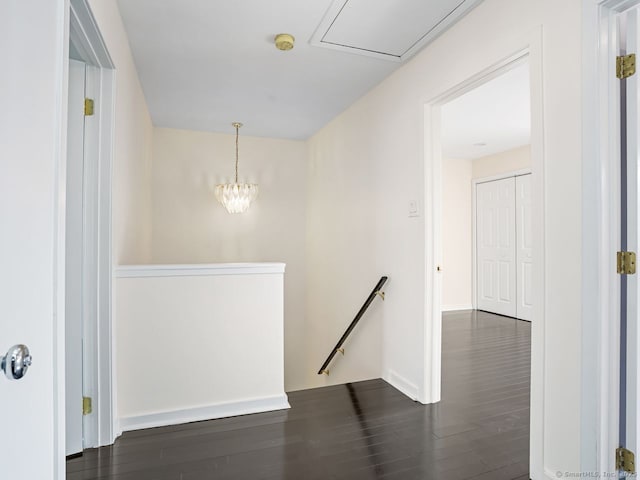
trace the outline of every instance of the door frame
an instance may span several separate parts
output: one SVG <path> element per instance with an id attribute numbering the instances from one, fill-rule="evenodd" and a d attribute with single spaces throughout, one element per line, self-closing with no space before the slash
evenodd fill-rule
<path id="1" fill-rule="evenodd" d="M 531 174 L 532 170 L 529 168 L 518 170 L 481 178 L 472 179 L 472 308 L 477 310 L 477 289 L 478 285 L 477 280 L 477 214 L 476 199 L 477 193 L 476 189 L 478 184 Z"/>
<path id="2" fill-rule="evenodd" d="M 583 108 L 582 237 L 582 291 L 583 305 L 581 421 L 581 471 L 615 472 L 614 451 L 618 447 L 619 419 L 620 326 L 619 321 L 621 308 L 619 278 L 616 272 L 615 254 L 620 244 L 620 152 L 619 83 L 614 74 L 618 46 L 616 22 L 618 15 L 640 4 L 640 0 L 583 0 L 583 39 L 582 104 Z"/>
<path id="3" fill-rule="evenodd" d="M 95 312 L 95 321 L 83 321 L 83 336 L 86 346 L 83 353 L 83 390 L 91 395 L 93 400 L 93 414 L 85 417 L 83 421 L 84 437 L 84 448 L 96 447 L 113 443 L 117 434 L 115 410 L 115 392 L 113 378 L 114 365 L 112 335 L 112 173 L 114 142 L 116 84 L 115 67 L 98 27 L 87 0 L 70 0 L 69 11 L 69 38 L 87 65 L 87 95 L 95 99 L 95 110 L 93 126 L 85 129 L 85 158 L 89 172 L 98 181 L 88 184 L 90 191 L 84 193 L 84 197 L 96 202 L 94 210 L 99 214 L 92 225 L 85 225 L 88 248 L 84 251 L 83 270 L 90 277 L 95 288 L 84 299 L 83 312 Z M 65 202 L 58 202 L 58 236 L 63 247 L 57 251 L 59 269 L 58 276 L 58 301 L 64 306 L 65 258 L 64 247 L 65 243 L 66 209 Z M 59 170 L 58 186 L 61 198 L 66 198 L 66 153 L 63 166 Z"/>
<path id="4" fill-rule="evenodd" d="M 424 115 L 425 247 L 425 271 L 424 365 L 430 365 L 424 372 L 423 390 L 420 397 L 421 403 L 433 403 L 439 401 L 441 396 L 442 329 L 441 306 L 441 276 L 437 269 L 442 257 L 442 191 L 441 181 L 442 163 L 441 138 L 441 106 L 500 75 L 524 61 L 528 61 L 530 69 L 531 113 L 532 205 L 533 245 L 536 258 L 533 273 L 534 321 L 532 327 L 530 447 L 530 474 L 532 478 L 544 478 L 544 466 L 545 326 L 545 285 L 544 268 L 545 264 L 544 201 L 544 108 L 543 85 L 543 44 L 542 27 L 538 27 L 529 34 L 526 43 L 506 58 L 498 59 L 490 66 L 424 103 Z"/>

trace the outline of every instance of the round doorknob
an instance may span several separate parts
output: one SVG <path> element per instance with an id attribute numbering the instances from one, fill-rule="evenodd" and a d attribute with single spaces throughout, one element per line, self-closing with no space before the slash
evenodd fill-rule
<path id="1" fill-rule="evenodd" d="M 27 346 L 19 344 L 10 348 L 6 355 L 0 358 L 0 367 L 4 372 L 6 376 L 9 380 L 18 380 L 25 376 L 29 367 L 32 365 L 32 357 Z"/>

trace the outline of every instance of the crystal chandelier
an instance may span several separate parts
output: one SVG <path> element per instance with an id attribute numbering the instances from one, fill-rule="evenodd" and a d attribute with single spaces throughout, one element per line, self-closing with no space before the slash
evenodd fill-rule
<path id="1" fill-rule="evenodd" d="M 215 193 L 216 197 L 224 206 L 229 213 L 242 213 L 247 211 L 253 201 L 257 197 L 258 191 L 258 184 L 238 183 L 238 147 L 239 129 L 243 124 L 236 122 L 231 124 L 236 128 L 236 152 L 235 175 L 235 183 L 219 184 L 216 186 Z"/>

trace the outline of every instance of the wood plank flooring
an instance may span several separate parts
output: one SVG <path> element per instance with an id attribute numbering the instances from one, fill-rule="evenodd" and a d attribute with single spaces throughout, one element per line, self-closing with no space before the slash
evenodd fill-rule
<path id="1" fill-rule="evenodd" d="M 253 480 L 375 479 L 430 480 L 528 480 L 530 352 L 530 323 L 480 312 L 467 311 L 443 313 L 443 368 L 442 402 L 426 406 L 413 402 L 381 379 L 289 393 L 290 410 L 123 433 L 113 446 L 85 451 L 83 456 L 67 462 L 67 480 Z M 348 356 L 337 361 L 349 361 Z"/>

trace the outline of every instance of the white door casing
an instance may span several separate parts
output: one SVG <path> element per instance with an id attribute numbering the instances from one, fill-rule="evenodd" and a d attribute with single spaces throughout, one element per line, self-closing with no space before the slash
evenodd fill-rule
<path id="1" fill-rule="evenodd" d="M 516 283 L 517 293 L 516 297 L 517 301 L 516 318 L 529 321 L 533 320 L 533 282 L 532 223 L 531 177 L 529 173 L 528 175 L 515 176 L 516 188 L 515 208 L 516 214 L 516 246 L 517 278 Z"/>
<path id="2" fill-rule="evenodd" d="M 113 367 L 111 304 L 112 261 L 111 254 L 111 190 L 116 74 L 112 61 L 87 0 L 70 0 L 69 36 L 75 50 L 86 64 L 85 95 L 94 100 L 94 115 L 85 117 L 83 191 L 83 258 L 82 262 L 83 288 L 82 314 L 83 318 L 83 395 L 92 398 L 92 413 L 83 417 L 84 449 L 111 444 L 119 432 L 115 416 L 115 383 L 112 377 Z"/>
<path id="3" fill-rule="evenodd" d="M 620 249 L 621 237 L 620 221 L 621 217 L 620 200 L 621 183 L 620 158 L 621 149 L 620 128 L 620 82 L 616 77 L 616 57 L 619 53 L 619 34 L 616 17 L 640 1 L 636 0 L 584 0 L 583 5 L 583 49 L 584 55 L 582 88 L 583 92 L 582 195 L 582 285 L 583 312 L 582 323 L 582 395 L 580 408 L 582 434 L 580 440 L 582 471 L 609 475 L 615 471 L 615 449 L 619 446 L 620 366 L 620 320 L 621 307 L 620 278 L 616 271 L 616 250 Z"/>
<path id="4" fill-rule="evenodd" d="M 83 321 L 83 216 L 84 137 L 85 63 L 69 59 L 69 79 L 67 157 L 66 226 L 66 307 L 65 331 L 66 387 L 65 409 L 66 413 L 66 455 L 73 455 L 81 452 L 83 448 L 83 423 L 82 412 L 83 380 L 83 351 L 82 347 Z"/>
<path id="5" fill-rule="evenodd" d="M 624 81 L 616 79 L 616 56 L 622 53 L 638 53 L 638 0 L 595 0 L 584 3 L 583 40 L 587 61 L 583 62 L 583 247 L 583 313 L 581 429 L 581 470 L 611 475 L 616 471 L 614 451 L 621 444 L 638 454 L 638 343 L 640 339 L 638 329 L 638 300 L 639 290 L 637 274 L 626 276 L 627 294 L 624 302 L 622 275 L 616 274 L 616 251 L 623 249 L 637 252 L 639 242 L 638 209 L 639 203 L 638 188 L 638 73 Z M 622 144 L 622 106 L 626 106 L 627 142 Z M 626 145 L 627 173 L 623 172 L 620 159 Z M 623 311 L 627 314 L 626 343 L 620 340 L 626 336 L 623 330 Z M 621 220 L 623 216 L 628 220 L 626 234 L 622 235 Z M 623 209 L 622 187 L 626 183 L 627 200 Z M 626 86 L 626 102 L 621 102 L 621 93 Z M 620 20 L 626 23 L 625 29 L 620 29 Z M 623 377 L 626 381 L 626 390 L 620 381 Z"/>
<path id="6" fill-rule="evenodd" d="M 638 455 L 638 441 L 640 434 L 640 426 L 638 414 L 638 402 L 640 398 L 640 383 L 638 379 L 640 357 L 638 353 L 640 342 L 640 330 L 638 326 L 640 311 L 637 304 L 640 297 L 640 282 L 638 282 L 638 274 L 620 276 L 622 281 L 626 281 L 626 316 L 625 329 L 622 336 L 622 341 L 626 340 L 626 381 L 620 394 L 626 394 L 626 410 L 621 418 L 624 423 L 620 440 L 621 445 Z M 622 245 L 622 250 L 639 253 L 640 223 L 638 216 L 640 212 L 640 187 L 638 175 L 639 171 L 640 151 L 638 140 L 640 136 L 640 124 L 638 102 L 640 98 L 640 83 L 637 73 L 620 82 L 625 82 L 626 105 L 626 180 L 623 171 L 622 182 L 626 181 L 626 246 Z M 622 42 L 620 54 L 633 53 L 640 54 L 640 10 L 636 7 L 622 16 L 621 20 L 626 24 L 626 45 Z M 625 362 L 621 357 L 621 362 Z"/>
<path id="7" fill-rule="evenodd" d="M 515 317 L 517 308 L 516 295 L 516 279 L 515 178 L 511 177 L 500 180 L 478 184 L 476 188 L 477 248 L 477 289 L 478 309 L 492 312 L 508 316 Z"/>

